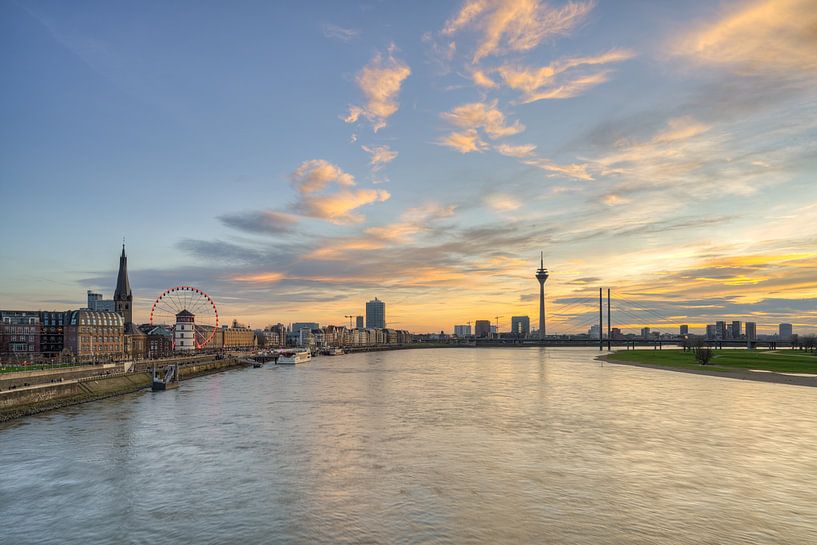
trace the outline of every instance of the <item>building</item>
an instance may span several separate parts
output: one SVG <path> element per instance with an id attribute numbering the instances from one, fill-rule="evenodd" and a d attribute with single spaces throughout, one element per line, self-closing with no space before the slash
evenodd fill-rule
<path id="1" fill-rule="evenodd" d="M 592 339 L 600 339 L 601 337 L 601 329 L 599 325 L 600 324 L 592 324 L 589 329 L 588 332 L 588 336 Z"/>
<path id="2" fill-rule="evenodd" d="M 745 322 L 745 332 L 746 340 L 752 342 L 757 340 L 756 322 Z"/>
<path id="3" fill-rule="evenodd" d="M 466 338 L 471 336 L 471 327 L 470 323 L 465 325 L 454 325 L 454 335 L 460 338 Z"/>
<path id="4" fill-rule="evenodd" d="M 779 330 L 778 335 L 781 340 L 788 341 L 792 340 L 793 334 L 793 328 L 792 324 L 788 323 L 782 323 L 778 325 Z"/>
<path id="5" fill-rule="evenodd" d="M 234 319 L 231 327 L 223 326 L 217 335 L 221 334 L 222 338 L 221 346 L 225 349 L 249 349 L 257 346 L 257 342 L 254 331 L 248 327 L 240 324 Z"/>
<path id="6" fill-rule="evenodd" d="M 716 325 L 710 324 L 706 326 L 706 339 L 709 340 L 715 340 L 717 336 L 717 329 Z"/>
<path id="7" fill-rule="evenodd" d="M 129 283 L 127 268 L 127 257 L 125 251 L 125 245 L 123 244 L 122 249 L 116 287 L 113 299 L 115 306 L 115 311 L 119 313 L 125 319 L 125 324 L 132 323 L 132 305 L 133 297 Z"/>
<path id="8" fill-rule="evenodd" d="M 127 267 L 127 257 L 125 251 L 125 246 L 123 243 L 117 279 L 117 284 L 114 293 L 113 300 L 115 311 L 123 317 L 125 341 L 124 346 L 126 357 L 133 360 L 138 360 L 146 357 L 147 345 L 147 340 L 145 335 L 133 321 L 133 297 L 129 282 Z"/>
<path id="9" fill-rule="evenodd" d="M 296 335 L 302 329 L 307 329 L 311 330 L 315 329 L 319 329 L 319 324 L 314 322 L 296 322 L 291 324 L 290 332 Z"/>
<path id="10" fill-rule="evenodd" d="M 104 300 L 102 294 L 92 292 L 92 290 L 87 290 L 87 308 L 91 310 L 107 311 L 116 312 L 115 302 L 112 300 Z"/>
<path id="11" fill-rule="evenodd" d="M 169 357 L 173 355 L 173 348 L 174 332 L 163 326 L 155 326 L 147 324 L 140 326 L 140 330 L 145 334 L 146 338 L 145 359 L 156 359 Z"/>
<path id="12" fill-rule="evenodd" d="M 124 318 L 116 312 L 100 311 L 93 311 L 85 309 L 67 311 L 64 321 L 64 329 L 65 335 L 64 342 L 65 348 L 73 354 L 79 361 L 98 361 L 120 359 L 125 356 L 125 347 Z"/>
<path id="13" fill-rule="evenodd" d="M 680 325 L 679 331 L 679 335 L 683 337 L 688 336 L 689 334 L 689 326 L 685 324 L 684 325 Z"/>
<path id="14" fill-rule="evenodd" d="M 475 336 L 483 338 L 489 337 L 491 333 L 491 324 L 489 320 L 477 320 L 474 325 L 475 325 Z"/>
<path id="15" fill-rule="evenodd" d="M 649 327 L 645 327 L 641 329 L 641 338 L 645 339 L 649 339 L 651 336 L 651 331 Z"/>
<path id="16" fill-rule="evenodd" d="M 715 325 L 716 327 L 716 340 L 723 340 L 727 338 L 727 330 L 725 321 L 717 321 Z"/>
<path id="17" fill-rule="evenodd" d="M 197 342 L 195 336 L 195 315 L 185 309 L 176 314 L 176 322 L 174 330 L 174 350 L 185 352 L 195 350 Z"/>
<path id="18" fill-rule="evenodd" d="M 385 303 L 375 298 L 375 299 L 366 303 L 366 328 L 383 329 L 386 327 L 385 309 Z"/>
<path id="19" fill-rule="evenodd" d="M 528 337 L 530 334 L 530 318 L 527 316 L 513 316 L 511 320 L 511 332 L 516 335 L 519 335 L 523 337 Z"/>
<path id="20" fill-rule="evenodd" d="M 40 315 L 41 330 L 40 343 L 40 351 L 43 356 L 50 358 L 56 358 L 61 356 L 65 348 L 64 339 L 65 312 L 51 311 L 43 311 L 39 313 Z"/>
<path id="21" fill-rule="evenodd" d="M 730 339 L 740 339 L 742 334 L 741 325 L 741 321 L 732 321 L 730 329 Z"/>
<path id="22" fill-rule="evenodd" d="M 549 276 L 547 269 L 544 268 L 543 263 L 543 251 L 540 254 L 540 267 L 536 272 L 535 276 L 540 285 L 539 310 L 539 340 L 544 339 L 546 334 L 545 300 L 544 293 L 544 286 Z"/>
<path id="23" fill-rule="evenodd" d="M 362 329 L 365 327 L 364 322 L 364 317 L 362 316 L 356 316 L 355 320 L 357 329 Z"/>
<path id="24" fill-rule="evenodd" d="M 41 332 L 40 313 L 35 311 L 0 311 L 0 356 L 3 360 L 14 361 L 31 361 L 40 351 L 40 338 Z"/>
<path id="25" fill-rule="evenodd" d="M 623 334 L 621 329 L 614 326 L 611 330 L 611 338 L 614 340 L 621 340 L 625 338 Z"/>

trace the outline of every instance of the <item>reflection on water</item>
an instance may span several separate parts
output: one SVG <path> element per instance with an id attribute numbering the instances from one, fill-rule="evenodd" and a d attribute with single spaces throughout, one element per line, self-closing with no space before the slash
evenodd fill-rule
<path id="1" fill-rule="evenodd" d="M 318 543 L 653 543 L 814 543 L 817 522 L 817 389 L 716 378 L 597 363 L 592 350 L 488 349 L 438 349 L 319 358 L 296 368 L 244 369 L 190 380 L 177 391 L 134 394 L 32 417 L 0 426 L 0 543 Z"/>

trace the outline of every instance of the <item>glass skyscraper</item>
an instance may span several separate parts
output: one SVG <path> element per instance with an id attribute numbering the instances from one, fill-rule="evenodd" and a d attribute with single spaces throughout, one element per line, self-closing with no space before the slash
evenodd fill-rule
<path id="1" fill-rule="evenodd" d="M 375 299 L 366 303 L 366 328 L 386 328 L 385 313 L 385 303 L 375 298 Z"/>

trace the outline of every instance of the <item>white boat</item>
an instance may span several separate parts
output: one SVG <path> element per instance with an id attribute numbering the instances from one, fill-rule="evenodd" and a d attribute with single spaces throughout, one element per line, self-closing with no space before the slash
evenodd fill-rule
<path id="1" fill-rule="evenodd" d="M 283 365 L 291 365 L 309 362 L 312 357 L 310 352 L 306 350 L 301 350 L 295 351 L 289 350 L 291 351 L 281 351 L 276 361 L 276 364 Z"/>
<path id="2" fill-rule="evenodd" d="M 328 355 L 333 356 L 343 355 L 344 353 L 343 349 L 339 347 L 335 347 L 331 349 L 330 349 L 328 353 Z"/>

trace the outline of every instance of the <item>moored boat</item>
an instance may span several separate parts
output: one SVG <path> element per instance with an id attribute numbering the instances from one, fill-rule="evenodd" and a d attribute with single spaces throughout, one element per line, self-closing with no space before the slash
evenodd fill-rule
<path id="1" fill-rule="evenodd" d="M 276 364 L 281 365 L 293 365 L 310 361 L 312 356 L 310 352 L 305 350 L 291 350 L 287 351 L 281 351 L 276 361 Z"/>

